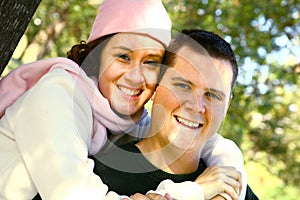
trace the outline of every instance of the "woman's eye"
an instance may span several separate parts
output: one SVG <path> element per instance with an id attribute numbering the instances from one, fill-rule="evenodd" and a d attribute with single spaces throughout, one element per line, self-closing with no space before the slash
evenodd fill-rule
<path id="1" fill-rule="evenodd" d="M 144 64 L 154 66 L 158 66 L 161 64 L 155 61 L 145 61 Z"/>
<path id="2" fill-rule="evenodd" d="M 123 60 L 125 60 L 129 61 L 130 59 L 130 57 L 128 55 L 124 54 L 121 54 L 117 55 L 117 57 Z"/>

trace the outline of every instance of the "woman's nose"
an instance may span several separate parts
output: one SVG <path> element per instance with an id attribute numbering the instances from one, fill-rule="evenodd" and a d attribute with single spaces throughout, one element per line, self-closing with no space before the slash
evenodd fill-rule
<path id="1" fill-rule="evenodd" d="M 125 73 L 125 79 L 130 82 L 135 83 L 142 83 L 144 81 L 144 77 L 143 75 L 141 66 L 136 66 Z"/>

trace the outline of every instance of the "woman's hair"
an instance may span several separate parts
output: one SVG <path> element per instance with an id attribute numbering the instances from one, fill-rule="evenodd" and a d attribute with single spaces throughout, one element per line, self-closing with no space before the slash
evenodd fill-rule
<path id="1" fill-rule="evenodd" d="M 105 45 L 114 34 L 109 34 L 87 43 L 85 41 L 81 41 L 80 44 L 77 44 L 73 46 L 72 47 L 67 53 L 67 57 L 75 62 L 80 66 L 81 66 L 88 76 L 93 76 L 97 78 L 98 78 L 101 52 Z"/>
<path id="2" fill-rule="evenodd" d="M 71 47 L 71 48 L 67 53 L 67 57 L 75 62 L 79 65 L 81 65 L 87 56 L 94 48 L 105 40 L 111 37 L 114 34 L 110 34 L 99 38 L 88 43 L 84 42 L 86 41 L 81 41 L 80 44 L 77 44 Z"/>

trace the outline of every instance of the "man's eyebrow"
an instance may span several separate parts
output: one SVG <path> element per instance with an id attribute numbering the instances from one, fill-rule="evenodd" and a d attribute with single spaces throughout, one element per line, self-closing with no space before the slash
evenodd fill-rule
<path id="1" fill-rule="evenodd" d="M 172 77 L 171 80 L 175 81 L 179 81 L 184 82 L 188 84 L 192 85 L 192 82 L 188 80 L 183 78 L 184 77 L 178 76 L 176 77 Z"/>
<path id="2" fill-rule="evenodd" d="M 180 76 L 176 76 L 178 77 L 172 77 L 171 80 L 184 82 L 188 84 L 192 85 L 194 84 L 190 81 Z M 217 93 L 219 94 L 224 98 L 226 97 L 225 93 L 223 91 L 213 88 L 208 88 L 207 90 L 211 92 Z"/>

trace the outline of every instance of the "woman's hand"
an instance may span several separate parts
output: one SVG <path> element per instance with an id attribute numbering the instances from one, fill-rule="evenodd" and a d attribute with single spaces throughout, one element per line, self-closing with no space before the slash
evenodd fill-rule
<path id="1" fill-rule="evenodd" d="M 203 188 L 205 199 L 210 199 L 214 197 L 219 194 L 225 193 L 229 195 L 233 200 L 237 200 L 241 189 L 240 188 L 242 184 L 241 181 L 241 173 L 237 171 L 236 171 L 234 167 L 230 167 L 224 166 L 223 167 L 211 166 L 206 169 L 195 181 L 197 183 Z"/>
<path id="2" fill-rule="evenodd" d="M 130 197 L 131 200 L 176 200 L 174 199 L 167 193 L 163 196 L 159 194 L 153 193 L 148 193 L 145 195 L 138 193 L 135 194 L 131 196 Z"/>
<path id="3" fill-rule="evenodd" d="M 224 196 L 218 195 L 216 196 L 209 200 L 227 200 L 223 197 Z"/>

